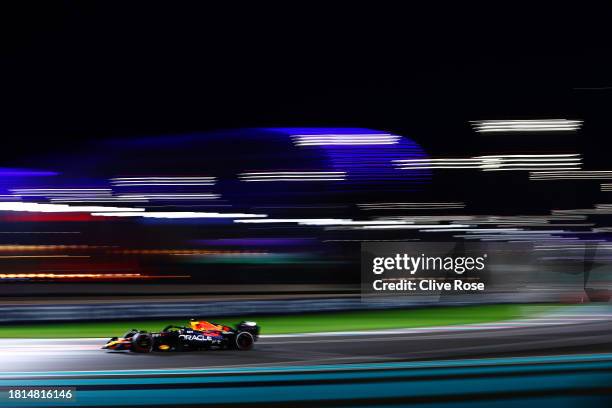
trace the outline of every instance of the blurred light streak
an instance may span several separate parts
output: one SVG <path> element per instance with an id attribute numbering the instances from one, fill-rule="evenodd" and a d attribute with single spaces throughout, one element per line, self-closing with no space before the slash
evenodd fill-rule
<path id="1" fill-rule="evenodd" d="M 415 241 L 419 241 L 419 239 L 417 238 L 406 238 L 404 239 L 329 239 L 321 241 L 323 242 L 396 242 Z"/>
<path id="2" fill-rule="evenodd" d="M 463 215 L 395 215 L 393 216 L 383 216 L 374 218 L 377 220 L 388 220 L 409 222 L 410 221 L 414 222 L 421 221 L 431 222 L 450 221 L 465 221 L 472 220 L 475 216 Z"/>
<path id="3" fill-rule="evenodd" d="M 533 250 L 542 250 L 551 251 L 564 250 L 562 251 L 571 250 L 584 250 L 588 248 L 587 245 L 574 242 L 569 243 L 552 244 L 540 245 L 536 245 Z"/>
<path id="4" fill-rule="evenodd" d="M 75 245 L 0 245 L 0 252 L 21 251 L 45 251 L 64 250 L 68 249 L 69 250 L 96 249 L 103 248 L 108 248 L 105 246 Z"/>
<path id="5" fill-rule="evenodd" d="M 500 232 L 515 231 L 525 231 L 518 228 L 463 228 L 450 228 L 446 229 L 442 228 L 436 229 L 423 229 L 419 232 L 452 232 L 465 231 L 477 233 L 488 232 L 497 232 L 502 233 Z"/>
<path id="6" fill-rule="evenodd" d="M 54 203 L 56 202 L 67 203 L 99 203 L 122 202 L 133 202 L 144 203 L 148 202 L 148 199 L 140 197 L 124 198 L 109 196 L 110 197 L 102 198 L 91 197 L 89 198 L 50 198 L 50 201 Z"/>
<path id="7" fill-rule="evenodd" d="M 608 214 L 612 214 L 612 206 L 601 205 L 597 205 L 596 208 L 590 209 L 572 209 L 556 210 L 552 210 L 552 214 L 576 214 L 587 215 Z"/>
<path id="8" fill-rule="evenodd" d="M 186 258 L 186 261 L 192 263 L 219 264 L 333 264 L 342 263 L 344 261 L 312 259 L 311 255 L 291 253 L 268 253 L 264 254 L 243 254 L 231 256 L 221 255 L 205 257 L 194 257 Z"/>
<path id="9" fill-rule="evenodd" d="M 358 207 L 364 210 L 386 210 L 409 209 L 456 209 L 465 207 L 465 203 L 459 202 L 430 202 L 428 203 L 424 202 L 416 203 L 418 202 L 411 203 L 368 203 L 358 204 Z"/>
<path id="10" fill-rule="evenodd" d="M 17 195 L 8 195 L 4 194 L 6 195 L 0 195 L 0 199 L 1 201 L 8 200 L 21 200 L 21 196 Z"/>
<path id="11" fill-rule="evenodd" d="M 602 184 L 601 185 L 601 191 L 606 192 L 608 192 L 612 191 L 612 183 L 604 183 Z"/>
<path id="12" fill-rule="evenodd" d="M 507 223 L 499 225 L 512 226 L 516 226 L 520 227 L 522 226 L 533 227 L 591 227 L 595 225 L 594 223 L 553 223 L 555 224 L 547 223 Z"/>
<path id="13" fill-rule="evenodd" d="M 567 160 L 575 160 L 575 158 L 580 156 L 580 154 L 514 154 L 510 155 L 490 155 L 476 156 L 479 158 L 485 160 L 494 160 L 501 159 L 509 161 L 543 161 L 550 160 L 548 161 Z"/>
<path id="14" fill-rule="evenodd" d="M 570 244 L 583 242 L 583 241 L 577 238 L 572 238 L 556 237 L 559 239 L 554 239 L 548 240 L 550 244 L 557 243 L 561 244 L 565 243 Z M 536 245 L 540 242 L 548 243 L 547 240 L 543 240 L 539 241 L 535 240 L 537 241 L 534 241 L 534 245 Z M 523 243 L 526 241 L 515 241 L 509 240 L 508 243 Z"/>
<path id="15" fill-rule="evenodd" d="M 387 133 L 370 133 L 368 134 L 326 134 L 292 135 L 293 142 L 297 146 L 320 146 L 343 145 L 384 145 L 397 144 L 400 138 L 401 137 Z"/>
<path id="16" fill-rule="evenodd" d="M 519 231 L 519 234 L 545 234 L 543 233 L 552 234 L 576 233 L 572 231 L 560 230 L 531 230 L 517 229 L 519 230 L 511 229 L 500 229 L 496 231 L 498 231 L 503 234 L 515 234 L 515 231 Z M 476 229 L 473 233 L 477 233 Z"/>
<path id="17" fill-rule="evenodd" d="M 345 209 L 349 207 L 348 205 L 285 205 L 269 206 L 255 206 L 251 208 L 256 209 Z"/>
<path id="18" fill-rule="evenodd" d="M 572 238 L 562 237 L 526 237 L 518 238 L 502 239 L 497 237 L 495 238 L 483 238 L 479 240 L 485 242 L 500 241 L 509 243 L 530 242 L 546 242 L 567 241 L 576 241 Z"/>
<path id="19" fill-rule="evenodd" d="M 210 207 L 214 208 L 225 207 L 234 207 L 230 204 L 223 204 L 216 202 L 214 203 L 200 203 L 178 204 L 155 204 L 147 205 L 147 208 L 167 208 L 169 207 L 174 208 L 185 207 L 189 208 L 202 207 L 210 208 Z"/>
<path id="20" fill-rule="evenodd" d="M 243 181 L 250 182 L 267 182 L 290 181 L 341 181 L 346 179 L 346 172 L 336 171 L 330 172 L 310 171 L 306 172 L 302 171 L 290 171 L 286 172 L 248 172 L 239 174 L 239 178 Z"/>
<path id="21" fill-rule="evenodd" d="M 432 228 L 468 228 L 470 225 L 455 224 L 457 225 L 441 225 L 437 224 L 429 225 L 418 225 L 373 225 L 371 226 L 367 225 L 360 228 L 363 229 L 411 229 Z"/>
<path id="22" fill-rule="evenodd" d="M 123 200 L 192 200 L 211 200 L 220 198 L 220 194 L 204 193 L 140 193 L 136 194 L 126 194 L 118 195 L 117 198 Z"/>
<path id="23" fill-rule="evenodd" d="M 551 154 L 549 155 L 500 155 L 478 156 L 483 162 L 481 169 L 485 171 L 520 170 L 532 170 L 539 167 L 552 167 L 558 169 L 563 169 L 567 170 L 574 169 L 579 169 L 582 160 L 579 154 Z"/>
<path id="24" fill-rule="evenodd" d="M 267 217 L 267 215 L 263 214 L 233 213 L 202 212 L 201 212 L 93 212 L 92 216 L 119 217 L 132 217 L 155 218 L 177 219 L 186 218 L 184 219 L 195 218 L 254 218 Z"/>
<path id="25" fill-rule="evenodd" d="M 85 273 L 67 274 L 43 273 L 38 273 L 8 274 L 0 273 L 0 279 L 142 279 L 159 278 L 165 276 L 149 276 L 138 274 L 89 274 Z M 188 277 L 186 276 L 167 276 L 173 278 L 184 277 Z"/>
<path id="26" fill-rule="evenodd" d="M 200 257 L 202 256 L 223 257 L 242 257 L 257 256 L 261 256 L 276 255 L 265 251 L 233 251 L 235 252 L 228 251 L 227 253 L 221 252 L 215 253 L 174 253 L 169 255 L 178 256 L 196 256 Z"/>
<path id="27" fill-rule="evenodd" d="M 250 255 L 267 254 L 267 251 L 245 250 L 214 250 L 192 249 L 123 249 L 121 250 L 114 250 L 109 253 L 129 255 L 135 254 L 142 255 Z"/>
<path id="28" fill-rule="evenodd" d="M 63 197 L 67 198 L 72 197 L 92 197 L 109 196 L 112 194 L 112 190 L 108 188 L 19 188 L 9 190 L 17 195 L 26 197 L 27 196 L 31 196 L 38 197 L 42 196 L 47 197 Z"/>
<path id="29" fill-rule="evenodd" d="M 598 232 L 612 232 L 612 227 L 597 227 L 599 228 L 594 228 L 593 231 Z"/>
<path id="30" fill-rule="evenodd" d="M 0 211 L 13 211 L 36 212 L 117 212 L 119 211 L 124 212 L 137 212 L 146 211 L 142 208 L 99 206 L 72 206 L 64 204 L 31 203 L 20 202 L 0 202 Z"/>
<path id="31" fill-rule="evenodd" d="M 551 251 L 555 251 L 562 250 L 560 251 L 573 250 L 597 249 L 599 250 L 612 250 L 612 244 L 604 244 L 597 242 L 585 242 L 577 246 L 576 243 L 567 244 L 547 245 L 538 245 L 534 247 L 534 250 Z"/>
<path id="32" fill-rule="evenodd" d="M 578 235 L 593 234 L 593 231 L 576 231 L 554 230 L 520 230 L 518 231 L 491 231 L 490 233 L 482 234 L 477 231 L 467 231 L 466 235 L 457 236 L 459 237 L 469 239 L 499 239 L 507 240 L 508 239 L 517 240 L 535 238 L 539 239 L 545 237 L 554 239 L 561 238 L 566 238 L 568 237 L 558 237 L 555 235 L 565 235 L 569 234 L 574 235 Z M 576 238 L 568 238 L 570 239 L 578 239 Z"/>
<path id="33" fill-rule="evenodd" d="M 20 196 L 29 197 L 44 197 L 48 198 L 53 202 L 146 202 L 150 200 L 200 200 L 204 199 L 209 200 L 220 198 L 220 194 L 191 192 L 192 193 L 175 193 L 141 192 L 130 194 L 112 195 L 112 189 L 15 189 L 14 192 Z"/>
<path id="34" fill-rule="evenodd" d="M 545 234 L 539 236 L 527 235 L 529 236 L 518 236 L 510 235 L 506 236 L 500 235 L 452 235 L 456 238 L 470 239 L 474 239 L 484 241 L 502 241 L 506 242 L 521 241 L 528 241 L 532 242 L 543 241 L 565 241 L 569 240 L 573 241 L 577 240 L 575 238 L 567 237 L 561 237 L 549 236 Z"/>
<path id="35" fill-rule="evenodd" d="M 463 235 L 455 235 L 456 237 L 460 237 L 466 239 L 478 239 L 509 240 L 518 240 L 527 239 L 527 240 L 543 238 L 551 239 L 552 238 L 554 239 L 559 238 L 549 234 L 526 235 L 514 234 L 510 235 L 492 234 L 475 234 L 473 235 L 465 234 Z"/>
<path id="36" fill-rule="evenodd" d="M 542 256 L 537 259 L 539 259 L 545 261 L 568 261 L 566 260 L 575 261 L 584 261 L 584 256 L 577 255 L 575 256 Z M 595 256 L 591 259 L 598 261 L 603 262 L 608 262 L 612 261 L 612 257 Z"/>
<path id="37" fill-rule="evenodd" d="M 90 256 L 84 255 L 0 255 L 0 258 L 5 259 L 11 259 L 32 258 L 90 258 Z"/>
<path id="38" fill-rule="evenodd" d="M 303 245 L 312 244 L 317 242 L 315 238 L 277 238 L 226 238 L 218 239 L 198 240 L 192 241 L 199 244 L 215 246 L 284 246 Z"/>
<path id="39" fill-rule="evenodd" d="M 451 222 L 451 224 L 470 222 L 470 224 L 485 225 L 526 226 L 533 226 L 537 224 L 543 224 L 547 226 L 556 226 L 560 224 L 551 224 L 550 221 L 580 221 L 586 219 L 586 215 L 558 215 L 536 216 L 516 215 L 518 216 L 490 216 L 468 215 L 412 215 L 408 216 L 388 216 L 375 218 L 378 220 L 391 220 L 408 222 L 410 221 L 415 223 L 422 222 Z M 567 224 L 578 226 L 582 224 Z"/>
<path id="40" fill-rule="evenodd" d="M 574 221 L 572 220 L 580 221 L 586 219 L 586 216 L 582 215 L 559 215 L 537 216 L 532 216 L 519 215 L 515 216 L 473 216 L 467 219 L 476 224 L 494 224 L 499 225 L 520 224 L 528 226 L 538 224 L 557 225 L 559 224 L 551 224 L 550 221 Z"/>
<path id="41" fill-rule="evenodd" d="M 482 161 L 477 159 L 469 158 L 440 158 L 436 159 L 432 158 L 426 159 L 406 159 L 392 160 L 401 169 L 407 170 L 414 169 L 475 169 L 480 168 Z"/>
<path id="42" fill-rule="evenodd" d="M 581 128 L 583 121 L 579 120 L 557 119 L 545 119 L 541 120 L 490 120 L 470 121 L 474 130 L 479 133 L 492 132 L 531 132 L 554 131 L 575 131 Z"/>
<path id="43" fill-rule="evenodd" d="M 6 215 L 0 216 L 0 221 L 12 222 L 16 223 L 21 222 L 80 222 L 103 221 L 105 220 L 100 217 L 94 217 L 87 213 L 78 212 L 76 213 L 71 212 L 69 213 L 41 213 L 19 212 Z"/>
<path id="44" fill-rule="evenodd" d="M 415 169 L 479 169 L 485 171 L 513 171 L 548 170 L 548 168 L 555 170 L 570 170 L 579 169 L 581 164 L 581 158 L 579 154 L 546 154 L 518 155 L 492 155 L 478 156 L 470 158 L 448 158 L 426 159 L 403 159 L 394 161 L 399 168 L 404 170 Z"/>
<path id="45" fill-rule="evenodd" d="M 530 173 L 529 178 L 531 180 L 565 180 L 588 179 L 612 179 L 612 171 L 602 170 L 603 171 L 595 170 L 582 170 L 578 171 L 534 171 Z"/>
<path id="46" fill-rule="evenodd" d="M 119 186 L 192 186 L 213 185 L 217 182 L 215 177 L 166 177 L 161 176 L 157 177 L 122 177 L 109 179 L 112 185 Z"/>
<path id="47" fill-rule="evenodd" d="M 0 234 L 81 234 L 81 232 L 79 231 L 0 231 Z"/>
<path id="48" fill-rule="evenodd" d="M 354 225 L 358 226 L 371 225 L 402 225 L 407 224 L 407 222 L 401 221 L 383 221 L 373 220 L 361 221 L 349 219 L 328 219 L 324 218 L 320 219 L 301 219 L 270 219 L 248 220 L 235 220 L 234 223 L 251 223 L 255 224 L 264 223 L 294 223 L 307 226 L 345 226 Z"/>
<path id="49" fill-rule="evenodd" d="M 268 223 L 317 223 L 318 226 L 320 223 L 324 223 L 341 222 L 351 221 L 352 220 L 340 219 L 331 219 L 327 218 L 317 219 L 297 218 L 291 219 L 277 219 L 265 218 L 267 219 L 253 220 L 237 220 L 233 222 L 238 223 L 254 223 L 252 224 Z"/>

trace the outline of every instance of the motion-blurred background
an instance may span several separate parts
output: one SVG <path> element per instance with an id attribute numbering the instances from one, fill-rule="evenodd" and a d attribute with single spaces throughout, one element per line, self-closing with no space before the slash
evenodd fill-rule
<path id="1" fill-rule="evenodd" d="M 489 296 L 443 300 L 449 302 L 609 302 L 612 171 L 607 149 L 608 109 L 612 92 L 610 47 L 597 33 L 598 21 L 591 21 L 592 34 L 575 30 L 576 13 L 569 20 L 549 12 L 546 21 L 510 9 L 506 18 L 481 20 L 467 10 L 456 18 L 441 18 L 433 11 L 345 8 L 285 10 L 257 5 L 214 6 L 200 2 L 176 7 L 147 3 L 60 2 L 31 5 L 4 5 L 0 56 L 3 147 L 0 154 L 0 269 L 1 321 L 136 318 L 342 310 L 387 306 L 359 301 L 359 258 L 361 241 L 467 241 L 528 243 L 540 269 L 509 272 L 521 283 L 510 291 L 501 286 Z M 416 299 L 406 299 L 406 305 L 419 305 Z"/>

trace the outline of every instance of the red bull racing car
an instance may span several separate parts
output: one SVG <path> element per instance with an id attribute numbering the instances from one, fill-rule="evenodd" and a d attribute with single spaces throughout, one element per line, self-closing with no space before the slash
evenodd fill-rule
<path id="1" fill-rule="evenodd" d="M 133 352 L 146 353 L 154 351 L 176 351 L 221 349 L 250 350 L 258 339 L 260 328 L 255 322 L 243 321 L 237 324 L 235 328 L 211 322 L 191 319 L 188 327 L 169 325 L 159 332 L 150 332 L 133 329 L 121 337 L 113 337 L 101 348 L 109 350 L 128 350 Z"/>

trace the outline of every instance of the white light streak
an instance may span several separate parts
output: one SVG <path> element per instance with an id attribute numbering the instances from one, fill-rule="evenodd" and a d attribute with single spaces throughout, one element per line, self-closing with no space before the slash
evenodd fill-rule
<path id="1" fill-rule="evenodd" d="M 128 187 L 135 186 L 192 186 L 213 185 L 217 182 L 215 177 L 161 177 L 119 177 L 110 179 L 111 184 L 118 186 Z"/>
<path id="2" fill-rule="evenodd" d="M 467 228 L 471 226 L 462 224 L 448 225 L 443 225 L 437 224 L 427 225 L 423 224 L 419 225 L 415 224 L 416 225 L 380 225 L 364 226 L 360 229 L 426 229 L 430 229 L 443 228 L 447 229 L 452 228 Z"/>
<path id="3" fill-rule="evenodd" d="M 379 225 L 402 225 L 409 224 L 409 222 L 399 221 L 391 221 L 367 220 L 363 221 L 348 219 L 343 219 L 323 218 L 319 219 L 299 218 L 293 219 L 276 219 L 242 220 L 236 220 L 235 223 L 251 223 L 255 224 L 266 223 L 293 223 L 308 226 L 350 226 Z"/>
<path id="4" fill-rule="evenodd" d="M 550 171 L 534 171 L 530 173 L 529 178 L 531 180 L 565 180 L 588 179 L 612 179 L 612 171 L 604 170 L 596 170 L 588 171 L 590 170 L 572 171 L 556 171 L 552 170 Z"/>
<path id="5" fill-rule="evenodd" d="M 474 130 L 479 133 L 496 132 L 546 132 L 569 131 L 575 131 L 581 128 L 583 121 L 579 120 L 557 119 L 546 119 L 542 120 L 490 120 L 472 121 L 471 124 Z"/>
<path id="6" fill-rule="evenodd" d="M 329 134 L 307 135 L 292 135 L 293 143 L 297 146 L 319 146 L 342 145 L 386 145 L 397 144 L 401 136 L 398 136 L 386 133 L 380 133 L 378 134 Z"/>
<path id="7" fill-rule="evenodd" d="M 11 189 L 10 191 L 19 196 L 30 197 L 102 197 L 111 196 L 113 190 L 106 188 L 30 188 L 25 188 L 21 189 Z"/>
<path id="8" fill-rule="evenodd" d="M 52 213 L 63 212 L 86 212 L 90 213 L 97 212 L 105 212 L 112 213 L 119 212 L 132 213 L 146 211 L 142 208 L 121 207 L 99 206 L 72 206 L 64 204 L 29 203 L 21 202 L 0 202 L 0 211 L 11 211 L 34 212 L 48 212 Z"/>
<path id="9" fill-rule="evenodd" d="M 592 215 L 599 214 L 612 214 L 612 205 L 608 204 L 596 204 L 595 208 L 589 209 L 572 209 L 556 210 L 552 210 L 552 213 L 561 215 L 570 214 L 578 214 L 585 215 L 594 214 Z"/>
<path id="10" fill-rule="evenodd" d="M 149 202 L 146 198 L 137 197 L 131 198 L 107 197 L 75 197 L 71 198 L 65 197 L 59 198 L 50 198 L 50 201 L 54 203 L 98 203 L 121 202 Z"/>
<path id="11" fill-rule="evenodd" d="M 470 158 L 441 158 L 419 159 L 410 159 L 394 160 L 395 164 L 401 169 L 407 170 L 414 169 L 479 169 L 485 171 L 504 171 L 555 170 L 580 170 L 581 160 L 580 154 L 535 154 L 531 155 L 523 154 L 520 155 L 490 155 L 478 156 Z"/>
<path id="12" fill-rule="evenodd" d="M 586 215 L 572 214 L 557 214 L 553 215 L 528 215 L 506 216 L 493 215 L 485 216 L 463 215 L 420 215 L 379 217 L 377 220 L 391 220 L 417 223 L 440 222 L 450 222 L 453 224 L 469 222 L 470 224 L 483 225 L 489 224 L 507 226 L 534 226 L 540 224 L 547 226 L 591 226 L 583 224 L 551 224 L 551 221 L 581 221 L 586 219 Z"/>

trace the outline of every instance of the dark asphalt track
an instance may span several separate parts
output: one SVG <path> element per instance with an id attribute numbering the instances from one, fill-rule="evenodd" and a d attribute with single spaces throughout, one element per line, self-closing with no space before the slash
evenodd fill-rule
<path id="1" fill-rule="evenodd" d="M 354 333 L 280 336 L 263 336 L 253 351 L 204 351 L 200 352 L 140 354 L 124 352 L 109 352 L 98 348 L 105 343 L 105 339 L 0 339 L 0 373 L 31 371 L 67 371 L 199 368 L 331 364 L 461 358 L 512 355 L 535 355 L 604 352 L 612 352 L 612 321 L 609 316 L 590 317 L 561 317 L 482 325 Z"/>

